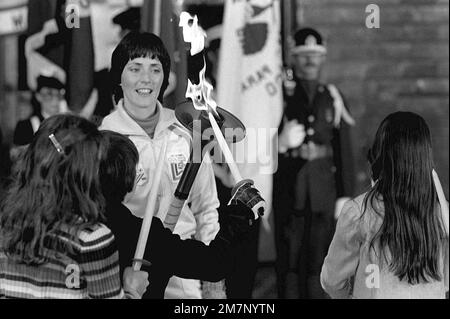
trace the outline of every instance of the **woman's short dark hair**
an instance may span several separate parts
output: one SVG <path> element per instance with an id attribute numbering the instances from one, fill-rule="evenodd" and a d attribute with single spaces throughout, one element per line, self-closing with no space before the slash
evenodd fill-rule
<path id="1" fill-rule="evenodd" d="M 88 120 L 72 115 L 63 114 L 50 117 L 43 122 L 34 137 L 16 166 L 14 179 L 0 208 L 0 249 L 14 259 L 27 264 L 40 264 L 47 260 L 50 247 L 46 243 L 51 236 L 55 236 L 62 227 L 68 227 L 73 239 L 77 242 L 79 231 L 104 220 L 103 212 L 104 206 L 104 198 L 102 194 L 98 177 L 100 160 L 103 155 L 101 136 L 95 125 Z M 48 138 L 53 134 L 54 139 Z M 53 241 L 55 247 L 57 242 Z"/>
<path id="2" fill-rule="evenodd" d="M 432 172 L 434 166 L 432 152 L 431 135 L 425 120 L 417 114 L 410 112 L 397 112 L 389 115 L 383 120 L 377 131 L 374 142 L 368 154 L 368 159 L 371 166 L 371 172 L 375 185 L 367 194 L 364 200 L 365 208 L 369 203 L 383 219 L 382 225 L 371 241 L 371 249 L 376 245 L 389 263 L 389 267 L 400 280 L 404 279 L 411 284 L 440 279 L 439 262 L 443 244 L 446 241 L 441 214 L 437 212 L 437 195 L 433 181 Z M 378 213 L 374 199 L 380 199 L 383 203 L 384 211 Z M 391 257 L 387 258 L 387 251 Z"/>
<path id="3" fill-rule="evenodd" d="M 136 173 L 136 168 L 139 157 L 138 151 L 133 143 L 128 137 L 116 132 L 105 130 L 106 131 L 101 131 L 105 145 L 106 150 L 106 154 L 100 165 L 100 180 L 102 189 L 105 199 L 109 202 L 120 202 L 124 199 L 125 195 L 133 190 Z"/>
<path id="4" fill-rule="evenodd" d="M 164 93 L 169 83 L 170 65 L 171 63 L 169 54 L 161 39 L 156 35 L 152 33 L 135 31 L 131 31 L 124 37 L 115 49 L 112 55 L 111 66 L 111 78 L 114 98 L 116 103 L 123 98 L 123 92 L 121 86 L 121 76 L 124 68 L 127 63 L 135 58 L 146 57 L 158 59 L 161 63 L 163 68 L 164 76 L 158 100 L 162 103 Z"/>

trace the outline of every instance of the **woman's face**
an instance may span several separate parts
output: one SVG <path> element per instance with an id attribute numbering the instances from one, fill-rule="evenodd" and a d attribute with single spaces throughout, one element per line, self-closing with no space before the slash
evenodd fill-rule
<path id="1" fill-rule="evenodd" d="M 124 104 L 128 111 L 132 113 L 135 116 L 143 119 L 148 117 L 154 113 L 156 108 L 156 102 L 160 92 L 164 77 L 163 68 L 161 62 L 156 58 L 140 57 L 129 61 L 125 66 L 121 76 L 121 85 L 124 97 Z"/>

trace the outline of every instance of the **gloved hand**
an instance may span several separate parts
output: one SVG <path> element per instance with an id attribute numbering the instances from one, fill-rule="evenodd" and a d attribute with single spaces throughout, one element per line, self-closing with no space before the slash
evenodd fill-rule
<path id="1" fill-rule="evenodd" d="M 148 273 L 144 271 L 135 271 L 130 267 L 124 268 L 123 279 L 123 288 L 127 298 L 136 299 L 141 299 L 147 288 L 149 284 L 148 277 Z"/>
<path id="2" fill-rule="evenodd" d="M 254 227 L 256 223 L 254 218 L 254 214 L 252 210 L 241 202 L 239 201 L 234 204 L 228 205 L 223 208 L 219 218 L 220 228 L 219 232 L 216 237 L 216 239 L 219 237 L 225 240 L 231 244 L 234 244 L 238 242 Z"/>
<path id="3" fill-rule="evenodd" d="M 259 190 L 253 186 L 254 182 L 250 179 L 246 179 L 237 183 L 233 188 L 231 192 L 232 197 L 229 204 L 236 204 L 238 201 L 244 204 L 253 211 L 256 219 L 260 216 L 264 216 L 265 206 L 265 201 L 261 196 Z"/>
<path id="4" fill-rule="evenodd" d="M 297 120 L 292 120 L 287 122 L 279 136 L 278 141 L 278 148 L 279 153 L 285 153 L 288 149 L 293 148 L 299 147 L 303 142 L 306 136 L 305 129 L 304 125 L 298 124 Z"/>
<path id="5" fill-rule="evenodd" d="M 220 230 L 218 236 L 223 238 L 232 243 L 238 241 L 255 226 L 258 215 L 262 215 L 264 213 L 265 203 L 258 190 L 253 185 L 253 180 L 244 180 L 235 185 L 232 191 L 232 198 L 220 215 Z"/>

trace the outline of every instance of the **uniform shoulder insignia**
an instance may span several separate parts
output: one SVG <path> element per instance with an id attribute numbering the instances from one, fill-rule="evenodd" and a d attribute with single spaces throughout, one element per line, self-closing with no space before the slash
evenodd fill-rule
<path id="1" fill-rule="evenodd" d="M 327 87 L 333 100 L 333 106 L 335 110 L 334 123 L 334 127 L 339 127 L 341 120 L 341 119 L 348 124 L 352 126 L 355 125 L 355 120 L 352 118 L 344 104 L 342 97 L 335 85 L 331 84 L 328 84 Z"/>

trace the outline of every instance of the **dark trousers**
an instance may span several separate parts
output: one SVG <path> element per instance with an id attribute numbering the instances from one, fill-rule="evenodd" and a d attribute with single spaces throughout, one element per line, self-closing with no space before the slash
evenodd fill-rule
<path id="1" fill-rule="evenodd" d="M 309 208 L 298 214 L 292 214 L 288 215 L 276 211 L 274 212 L 275 222 L 275 240 L 277 252 L 276 268 L 278 297 L 284 299 L 321 299 L 328 297 L 321 287 L 320 280 L 320 276 L 321 268 L 334 232 L 334 218 L 331 212 L 326 213 L 312 212 Z"/>

